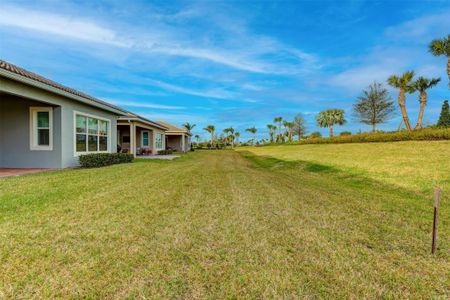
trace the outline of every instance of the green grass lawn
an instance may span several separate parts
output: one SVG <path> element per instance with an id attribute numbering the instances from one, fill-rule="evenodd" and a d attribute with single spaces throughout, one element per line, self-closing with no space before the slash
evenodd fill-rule
<path id="1" fill-rule="evenodd" d="M 431 200 L 407 189 L 319 165 L 286 161 L 254 155 L 247 151 L 197 151 L 174 161 L 157 161 L 149 160 L 97 169 L 79 169 L 50 172 L 0 180 L 0 297 L 13 298 L 237 298 L 447 298 L 449 294 L 450 244 L 449 204 L 444 202 L 441 208 L 439 249 L 436 255 L 429 254 L 432 213 Z"/>
<path id="2" fill-rule="evenodd" d="M 302 145 L 294 145 L 290 146 L 280 145 L 260 147 L 244 147 L 239 150 L 248 151 L 260 156 L 269 156 L 282 160 L 307 162 L 343 171 L 347 173 L 365 177 L 416 191 L 431 192 L 436 185 L 450 193 L 450 141 L 407 141 L 409 142 L 334 144 Z"/>

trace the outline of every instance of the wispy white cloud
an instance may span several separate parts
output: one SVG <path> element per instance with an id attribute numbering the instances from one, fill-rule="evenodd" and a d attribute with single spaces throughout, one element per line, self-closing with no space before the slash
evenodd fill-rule
<path id="1" fill-rule="evenodd" d="M 145 82 L 151 85 L 167 90 L 179 93 L 191 95 L 208 98 L 225 99 L 238 99 L 238 95 L 234 92 L 229 91 L 222 89 L 204 89 L 198 90 L 190 88 L 183 87 L 176 85 L 157 80 L 147 79 L 146 78 Z"/>
<path id="2" fill-rule="evenodd" d="M 371 57 L 375 60 L 366 59 L 359 65 L 334 75 L 329 79 L 328 84 L 346 89 L 352 91 L 359 91 L 375 81 L 380 82 L 385 82 L 390 75 L 401 72 L 408 64 L 400 59 L 394 59 L 393 56 L 385 57 L 382 55 L 376 55 L 376 57 Z M 401 57 L 398 53 L 395 57 L 396 58 Z"/>
<path id="3" fill-rule="evenodd" d="M 123 27 L 127 30 L 117 31 L 96 21 L 71 14 L 58 14 L 28 9 L 16 6 L 4 6 L 0 11 L 0 25 L 36 31 L 89 42 L 100 43 L 128 49 L 135 51 L 141 51 L 152 54 L 190 58 L 202 60 L 240 70 L 257 73 L 278 74 L 295 74 L 319 67 L 316 58 L 312 55 L 295 48 L 287 46 L 272 38 L 254 35 L 241 28 L 241 37 L 234 36 L 232 45 L 204 43 L 201 39 L 185 38 L 186 33 L 178 28 L 164 24 L 156 24 L 150 29 Z M 200 17 L 198 11 L 189 10 L 185 12 L 181 11 L 172 16 L 176 19 L 191 17 Z M 271 56 L 277 59 L 273 62 L 269 59 Z M 22 16 L 28 16 L 25 23 Z M 164 21 L 168 18 L 160 18 Z"/>
<path id="4" fill-rule="evenodd" d="M 382 43 L 372 48 L 367 55 L 353 58 L 353 65 L 339 73 L 331 76 L 328 81 L 330 85 L 344 88 L 351 91 L 355 91 L 360 90 L 374 81 L 385 82 L 390 75 L 403 73 L 408 70 L 416 70 L 417 75 L 430 76 L 444 76 L 444 69 L 427 51 L 426 44 L 434 38 L 447 34 L 450 27 L 450 11 L 437 14 L 424 16 L 404 22 L 398 25 L 387 28 L 385 32 L 385 37 Z"/>
<path id="5" fill-rule="evenodd" d="M 0 9 L 0 25 L 5 26 L 16 27 L 24 29 L 38 31 L 92 42 L 103 43 L 121 47 L 130 47 L 131 43 L 126 41 L 122 38 L 119 38 L 113 30 L 101 26 L 92 21 L 75 18 L 43 12 L 34 11 L 10 6 L 5 6 Z"/>
<path id="6" fill-rule="evenodd" d="M 144 117 L 154 121 L 166 121 L 174 124 L 175 125 L 182 126 L 180 125 L 186 122 L 201 123 L 207 122 L 208 118 L 206 117 L 193 114 L 178 114 L 154 113 L 139 112 L 135 112 L 143 117 Z"/>
<path id="7" fill-rule="evenodd" d="M 115 105 L 127 107 L 146 108 L 156 109 L 175 110 L 181 110 L 186 109 L 186 107 L 180 106 L 161 105 L 148 102 L 140 102 L 128 101 L 111 99 L 107 99 L 106 101 Z"/>
<path id="8" fill-rule="evenodd" d="M 419 43 L 428 43 L 430 38 L 434 38 L 444 34 L 448 34 L 450 26 L 450 10 L 436 14 L 423 16 L 402 23 L 398 25 L 387 28 L 385 31 L 386 37 L 402 42 L 406 39 Z"/>

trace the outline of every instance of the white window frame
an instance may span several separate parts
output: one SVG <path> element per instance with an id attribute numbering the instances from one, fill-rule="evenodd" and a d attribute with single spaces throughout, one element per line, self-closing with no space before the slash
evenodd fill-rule
<path id="1" fill-rule="evenodd" d="M 142 130 L 141 133 L 141 147 L 151 147 L 150 135 L 150 131 L 148 130 Z M 147 132 L 148 136 L 148 145 L 145 146 L 144 143 L 144 132 Z"/>
<path id="2" fill-rule="evenodd" d="M 75 157 L 86 154 L 99 153 L 111 153 L 111 142 L 112 133 L 111 129 L 112 127 L 112 123 L 111 119 L 106 118 L 95 115 L 77 111 L 73 111 L 73 149 Z M 107 151 L 88 151 L 89 128 L 88 121 L 86 119 L 86 151 L 77 152 L 76 147 L 76 138 L 77 134 L 76 129 L 76 118 L 77 114 L 84 117 L 91 118 L 108 122 L 108 134 L 106 135 L 107 139 Z M 101 139 L 97 138 L 97 149 L 99 149 L 99 143 Z M 98 137 L 101 135 L 97 134 L 96 136 Z"/>
<path id="3" fill-rule="evenodd" d="M 156 132 L 155 137 L 155 149 L 158 150 L 164 150 L 165 148 L 165 134 L 160 132 Z M 157 138 L 159 134 L 161 137 L 161 148 L 158 148 L 157 145 Z"/>
<path id="4" fill-rule="evenodd" d="M 30 107 L 30 151 L 52 151 L 53 149 L 53 107 Z M 37 113 L 40 112 L 49 112 L 49 145 L 38 145 L 38 138 Z"/>

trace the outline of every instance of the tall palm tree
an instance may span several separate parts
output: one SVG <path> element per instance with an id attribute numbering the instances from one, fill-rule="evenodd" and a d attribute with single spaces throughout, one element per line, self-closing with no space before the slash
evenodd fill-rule
<path id="1" fill-rule="evenodd" d="M 408 71 L 399 76 L 393 75 L 388 78 L 388 84 L 394 87 L 399 89 L 398 101 L 401 111 L 404 122 L 408 130 L 412 130 L 408 115 L 406 108 L 406 98 L 405 93 L 414 93 L 414 88 L 411 83 L 413 78 L 415 74 L 413 71 Z"/>
<path id="2" fill-rule="evenodd" d="M 227 136 L 226 135 L 226 140 L 232 141 L 231 142 L 232 149 L 234 146 L 234 131 L 236 131 L 232 128 L 234 127 L 230 127 L 223 130 L 223 131 Z"/>
<path id="3" fill-rule="evenodd" d="M 285 136 L 286 138 L 288 134 L 288 126 L 289 122 L 286 120 L 284 120 L 283 123 L 283 128 L 284 126 L 282 137 L 282 142 L 286 141 L 285 140 Z"/>
<path id="4" fill-rule="evenodd" d="M 269 130 L 269 139 L 270 143 L 273 143 L 274 139 L 273 138 L 275 126 L 271 124 L 268 124 L 266 125 Z"/>
<path id="5" fill-rule="evenodd" d="M 425 108 L 427 101 L 427 89 L 429 89 L 435 86 L 440 82 L 440 78 L 437 78 L 429 79 L 422 77 L 420 77 L 413 83 L 415 90 L 419 91 L 420 110 L 417 123 L 415 129 L 419 129 L 422 128 L 422 122 Z"/>
<path id="6" fill-rule="evenodd" d="M 254 127 L 249 127 L 251 128 L 247 128 L 246 131 L 252 133 L 253 135 L 252 144 L 255 144 L 255 135 L 257 131 L 258 130 Z"/>
<path id="7" fill-rule="evenodd" d="M 450 88 L 450 33 L 448 36 L 441 39 L 436 39 L 432 41 L 429 45 L 429 51 L 435 56 L 446 56 L 447 58 L 447 73 L 449 80 L 449 90 Z"/>
<path id="8" fill-rule="evenodd" d="M 191 133 L 191 131 L 196 125 L 197 124 L 192 124 L 188 122 L 184 123 L 182 126 L 189 132 L 187 133 Z"/>
<path id="9" fill-rule="evenodd" d="M 274 118 L 273 122 L 276 123 L 278 123 L 278 129 L 277 142 L 281 137 L 281 130 L 282 122 L 283 118 L 281 117 L 278 117 Z"/>
<path id="10" fill-rule="evenodd" d="M 273 127 L 272 126 L 273 130 L 273 142 L 277 142 L 277 140 L 278 140 L 276 135 L 277 129 L 278 127 L 274 125 L 272 125 Z"/>
<path id="11" fill-rule="evenodd" d="M 330 109 L 320 112 L 316 117 L 316 118 L 318 126 L 323 127 L 329 127 L 330 131 L 330 137 L 333 137 L 333 126 L 336 125 L 342 125 L 346 123 L 346 121 L 344 117 L 344 110 L 340 109 Z"/>
<path id="12" fill-rule="evenodd" d="M 236 145 L 239 146 L 239 141 L 240 133 L 236 131 L 234 134 L 234 135 L 236 139 Z"/>
<path id="13" fill-rule="evenodd" d="M 198 144 L 200 140 L 200 137 L 197 133 L 194 137 L 196 140 L 197 144 Z"/>
<path id="14" fill-rule="evenodd" d="M 230 129 L 226 128 L 222 131 L 225 133 L 224 142 L 225 140 L 225 149 L 227 145 L 228 145 L 229 139 L 229 130 Z"/>
<path id="15" fill-rule="evenodd" d="M 209 125 L 206 127 L 202 129 L 206 131 L 209 133 L 210 133 L 210 146 L 212 147 L 214 143 L 215 127 L 214 125 Z"/>
<path id="16" fill-rule="evenodd" d="M 293 129 L 295 125 L 295 123 L 293 122 L 285 121 L 284 125 L 287 131 L 286 134 L 288 138 L 288 141 L 291 142 L 293 137 Z"/>

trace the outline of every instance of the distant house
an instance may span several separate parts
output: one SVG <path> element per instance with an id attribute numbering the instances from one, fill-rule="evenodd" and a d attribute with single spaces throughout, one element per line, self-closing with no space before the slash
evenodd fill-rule
<path id="1" fill-rule="evenodd" d="M 121 108 L 72 89 L 4 61 L 0 60 L 0 168 L 60 168 L 78 166 L 78 155 L 90 153 L 108 153 L 117 152 L 119 146 L 136 155 L 141 148 L 148 148 L 146 154 L 154 154 L 159 149 L 165 149 L 165 126 L 141 117 Z"/>
<path id="2" fill-rule="evenodd" d="M 122 151 L 125 151 L 137 155 L 157 154 L 159 150 L 166 150 L 166 144 L 165 133 L 168 128 L 161 124 L 133 114 L 118 117 L 117 128 L 118 144 Z"/>
<path id="3" fill-rule="evenodd" d="M 185 152 L 190 151 L 191 147 L 191 138 L 192 134 L 185 129 L 179 128 L 169 123 L 162 121 L 157 121 L 162 125 L 168 128 L 166 132 L 165 131 L 166 137 L 166 148 L 175 150 L 179 152 Z"/>

